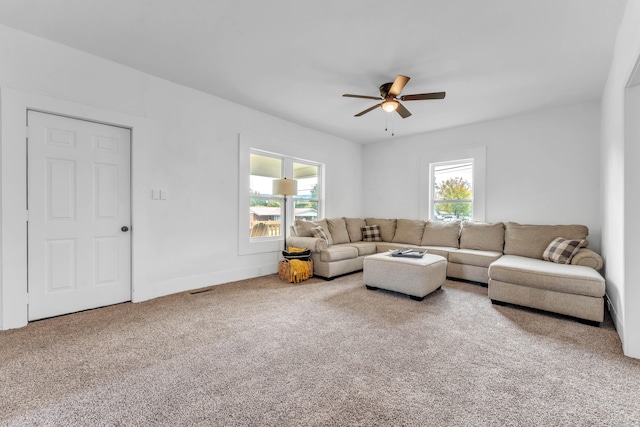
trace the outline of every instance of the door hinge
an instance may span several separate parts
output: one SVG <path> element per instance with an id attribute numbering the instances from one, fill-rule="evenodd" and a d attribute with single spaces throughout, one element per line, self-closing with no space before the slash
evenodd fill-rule
<path id="1" fill-rule="evenodd" d="M 28 209 L 25 213 L 27 223 L 29 220 L 29 213 Z"/>

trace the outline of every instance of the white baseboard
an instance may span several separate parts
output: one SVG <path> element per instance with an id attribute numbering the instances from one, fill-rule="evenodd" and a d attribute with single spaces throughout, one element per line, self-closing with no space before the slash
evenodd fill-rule
<path id="1" fill-rule="evenodd" d="M 611 300 L 607 294 L 605 294 L 605 299 L 609 313 L 611 317 L 617 332 L 622 342 L 623 339 L 624 326 L 616 310 L 616 308 L 611 302 Z"/>
<path id="2" fill-rule="evenodd" d="M 188 291 L 235 281 L 247 279 L 277 273 L 278 269 L 277 263 L 271 262 L 267 264 L 250 266 L 237 269 L 221 271 L 203 275 L 189 276 L 153 283 L 143 289 L 136 289 L 135 283 L 132 301 L 139 302 L 176 293 Z"/>

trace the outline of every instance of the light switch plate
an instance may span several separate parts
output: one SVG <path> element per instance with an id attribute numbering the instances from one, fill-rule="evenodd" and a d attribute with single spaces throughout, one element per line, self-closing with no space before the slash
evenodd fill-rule
<path id="1" fill-rule="evenodd" d="M 155 200 L 159 200 L 160 198 L 160 189 L 152 189 L 152 199 Z"/>
<path id="2" fill-rule="evenodd" d="M 160 189 L 160 199 L 163 200 L 167 200 L 168 196 L 168 191 L 165 189 Z"/>

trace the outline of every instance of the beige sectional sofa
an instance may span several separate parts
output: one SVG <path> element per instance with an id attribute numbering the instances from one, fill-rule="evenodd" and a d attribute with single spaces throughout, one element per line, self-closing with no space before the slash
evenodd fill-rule
<path id="1" fill-rule="evenodd" d="M 604 264 L 600 255 L 587 248 L 588 227 L 581 225 L 523 225 L 515 223 L 437 222 L 403 219 L 365 218 L 331 218 L 312 222 L 297 220 L 287 241 L 290 246 L 310 248 L 314 266 L 314 275 L 329 279 L 345 274 L 362 270 L 365 257 L 392 249 L 411 248 L 443 256 L 448 260 L 447 277 L 487 284 L 489 297 L 496 304 L 509 303 L 568 315 L 596 324 L 604 320 L 605 281 L 598 272 Z M 583 247 L 571 259 L 569 264 L 560 264 L 543 260 L 544 251 L 556 237 L 583 241 Z M 363 228 L 379 230 L 379 238 L 363 235 Z"/>

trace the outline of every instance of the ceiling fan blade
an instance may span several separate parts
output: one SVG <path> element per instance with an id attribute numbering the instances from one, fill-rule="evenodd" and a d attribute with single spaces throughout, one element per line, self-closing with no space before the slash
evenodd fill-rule
<path id="1" fill-rule="evenodd" d="M 355 117 L 359 117 L 381 106 L 381 103 L 378 104 L 373 106 L 353 116 Z"/>
<path id="2" fill-rule="evenodd" d="M 360 95 L 348 94 L 344 94 L 341 96 L 346 97 L 356 98 L 369 99 L 378 100 L 382 99 L 380 97 L 368 96 Z"/>
<path id="3" fill-rule="evenodd" d="M 399 99 L 403 101 L 421 100 L 436 99 L 441 99 L 445 98 L 446 93 L 444 92 L 436 92 L 434 93 L 415 94 L 409 95 L 405 95 L 398 98 Z"/>
<path id="4" fill-rule="evenodd" d="M 388 92 L 389 96 L 397 97 L 409 80 L 410 78 L 406 76 L 400 75 L 398 75 L 394 81 L 391 87 Z"/>
<path id="5" fill-rule="evenodd" d="M 403 119 L 408 117 L 412 115 L 403 105 L 398 102 L 398 105 L 396 110 L 397 112 Z"/>

